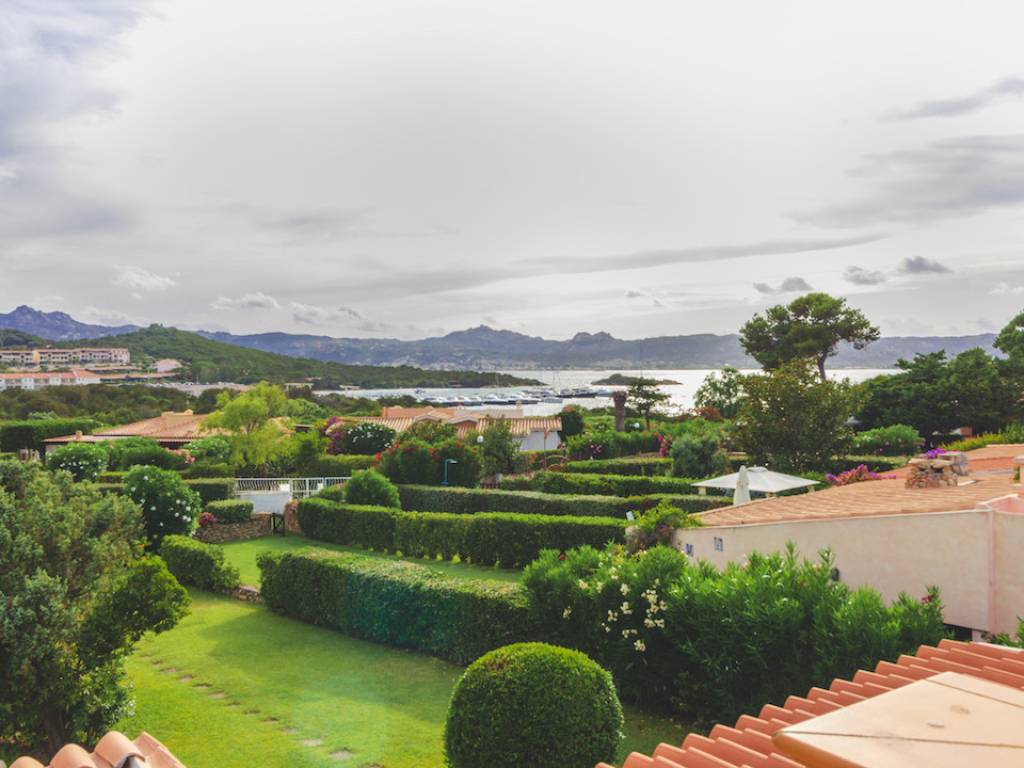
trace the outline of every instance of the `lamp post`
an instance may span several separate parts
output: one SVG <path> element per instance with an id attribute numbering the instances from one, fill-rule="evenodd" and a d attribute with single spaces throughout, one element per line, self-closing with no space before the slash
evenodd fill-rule
<path id="1" fill-rule="evenodd" d="M 443 479 L 441 485 L 446 486 L 448 485 L 448 468 L 450 464 L 457 464 L 457 461 L 453 459 L 445 459 L 443 463 L 444 469 Z"/>

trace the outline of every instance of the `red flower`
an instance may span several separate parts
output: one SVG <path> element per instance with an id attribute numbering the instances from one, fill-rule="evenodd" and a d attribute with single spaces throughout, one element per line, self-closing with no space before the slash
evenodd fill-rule
<path id="1" fill-rule="evenodd" d="M 931 604 L 934 600 L 934 595 L 928 594 L 919 599 L 922 604 Z"/>
<path id="2" fill-rule="evenodd" d="M 559 561 L 563 561 L 566 560 L 566 553 L 563 551 L 561 551 L 558 557 Z"/>

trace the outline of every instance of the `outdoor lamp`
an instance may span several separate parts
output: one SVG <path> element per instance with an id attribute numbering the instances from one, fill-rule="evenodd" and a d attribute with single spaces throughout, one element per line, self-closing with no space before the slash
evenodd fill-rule
<path id="1" fill-rule="evenodd" d="M 450 464 L 457 464 L 457 461 L 453 459 L 445 459 L 443 463 L 444 468 L 444 472 L 443 479 L 441 485 L 446 486 L 448 485 L 448 468 Z"/>
<path id="2" fill-rule="evenodd" d="M 482 434 L 477 436 L 476 441 L 479 445 L 484 443 L 484 437 Z"/>

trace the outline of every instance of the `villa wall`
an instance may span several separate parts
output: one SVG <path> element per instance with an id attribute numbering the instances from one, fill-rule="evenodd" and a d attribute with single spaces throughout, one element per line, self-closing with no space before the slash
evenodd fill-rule
<path id="1" fill-rule="evenodd" d="M 827 546 L 835 553 L 841 581 L 853 587 L 869 586 L 878 590 L 887 600 L 894 600 L 902 590 L 915 597 L 924 596 L 927 585 L 939 585 L 947 622 L 981 631 L 1016 632 L 1018 614 L 1024 613 L 1024 514 L 980 509 L 956 512 L 924 513 L 707 527 L 677 531 L 675 545 L 696 559 L 704 559 L 720 567 L 729 562 L 741 562 L 753 551 L 768 552 L 779 551 L 792 541 L 803 556 L 811 558 Z"/>

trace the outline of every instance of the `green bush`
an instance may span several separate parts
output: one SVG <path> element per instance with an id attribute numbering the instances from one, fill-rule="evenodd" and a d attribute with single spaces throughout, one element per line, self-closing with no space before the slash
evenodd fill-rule
<path id="1" fill-rule="evenodd" d="M 657 494 L 626 497 L 595 495 L 550 494 L 534 491 L 515 491 L 495 489 L 470 489 L 412 485 L 398 486 L 402 509 L 410 511 L 439 512 L 458 514 L 475 514 L 481 512 L 495 512 L 625 518 L 626 513 L 646 510 L 666 499 L 683 511 L 700 512 L 728 505 L 731 501 L 723 497 L 676 494 Z"/>
<path id="2" fill-rule="evenodd" d="M 444 465 L 447 459 L 453 461 L 447 465 L 447 482 L 448 486 L 475 487 L 480 481 L 482 468 L 480 451 L 474 446 L 462 440 L 454 439 L 442 442 L 436 446 L 438 460 L 441 464 L 441 472 L 442 482 L 445 478 Z"/>
<path id="3" fill-rule="evenodd" d="M 710 477 L 727 472 L 730 463 L 717 437 L 709 432 L 702 434 L 683 434 L 673 440 L 671 451 L 672 468 L 670 473 L 675 477 Z"/>
<path id="4" fill-rule="evenodd" d="M 559 434 L 563 442 L 567 441 L 570 438 L 580 434 L 584 431 L 584 417 L 581 411 L 577 406 L 570 405 L 563 408 L 559 415 L 561 422 L 561 427 Z"/>
<path id="5" fill-rule="evenodd" d="M 344 484 L 327 486 L 316 494 L 315 497 L 337 502 L 345 502 L 345 495 Z"/>
<path id="6" fill-rule="evenodd" d="M 323 477 L 351 477 L 356 471 L 373 468 L 376 463 L 376 457 L 369 455 L 324 455 L 318 458 L 315 469 L 316 474 Z"/>
<path id="7" fill-rule="evenodd" d="M 31 419 L 19 421 L 8 421 L 0 424 L 0 452 L 16 453 L 22 449 L 31 449 L 43 453 L 45 439 L 73 435 L 78 431 L 89 435 L 100 424 L 92 418 L 56 418 L 54 419 Z"/>
<path id="8" fill-rule="evenodd" d="M 661 442 L 659 433 L 645 431 L 621 432 L 609 430 L 582 433 L 565 440 L 570 459 L 595 459 L 604 460 L 643 453 L 658 452 Z"/>
<path id="9" fill-rule="evenodd" d="M 781 702 L 793 691 L 828 685 L 833 678 L 849 676 L 858 669 L 938 641 L 945 633 L 937 592 L 929 590 L 924 600 L 904 595 L 888 606 L 873 589 L 853 589 L 831 578 L 833 562 L 828 552 L 817 562 L 802 560 L 794 553 L 749 556 L 745 565 L 731 564 L 721 571 L 705 563 L 694 564 L 672 547 L 657 547 L 634 556 L 618 548 L 601 551 L 588 547 L 566 553 L 545 552 L 524 572 L 523 583 L 529 596 L 532 619 L 541 639 L 584 651 L 613 672 L 624 697 L 641 701 L 647 708 L 671 708 L 677 718 L 700 724 L 731 720 L 768 702 Z"/>
<path id="10" fill-rule="evenodd" d="M 93 481 L 97 479 L 106 468 L 108 459 L 106 451 L 100 445 L 89 443 L 69 443 L 49 453 L 46 458 L 48 468 L 52 470 L 64 470 L 70 472 L 76 481 L 88 480 Z"/>
<path id="11" fill-rule="evenodd" d="M 872 429 L 856 434 L 853 439 L 852 447 L 855 452 L 865 454 L 891 456 L 907 456 L 915 454 L 923 444 L 923 440 L 914 427 L 901 424 Z"/>
<path id="12" fill-rule="evenodd" d="M 622 736 L 623 712 L 610 674 L 581 652 L 539 643 L 521 643 L 493 650 L 470 665 L 455 685 L 445 727 L 445 752 L 450 768 L 519 768 L 524 765 L 533 768 L 589 768 L 598 762 L 614 762 Z"/>
<path id="13" fill-rule="evenodd" d="M 185 467 L 180 473 L 185 479 L 226 478 L 232 478 L 235 474 L 230 464 L 203 459 L 196 462 Z"/>
<path id="14" fill-rule="evenodd" d="M 437 452 L 433 447 L 420 440 L 411 439 L 397 442 L 382 454 L 379 470 L 396 484 L 406 483 L 419 484 L 436 484 L 440 482 L 441 475 Z"/>
<path id="15" fill-rule="evenodd" d="M 578 460 L 568 462 L 566 466 L 567 471 L 573 473 L 602 474 L 613 474 L 639 476 L 666 476 L 670 473 L 672 462 L 671 458 L 651 457 L 632 457 L 604 460 Z"/>
<path id="16" fill-rule="evenodd" d="M 375 455 L 389 448 L 395 439 L 396 434 L 394 430 L 384 425 L 371 422 L 360 422 L 345 429 L 341 441 L 344 452 L 348 454 Z"/>
<path id="17" fill-rule="evenodd" d="M 167 469 L 181 470 L 187 465 L 183 456 L 172 452 L 162 447 L 153 439 L 141 437 L 131 437 L 118 440 L 108 440 L 103 443 L 109 455 L 109 465 L 111 469 L 127 471 L 135 466 L 151 466 Z"/>
<path id="18" fill-rule="evenodd" d="M 355 472 L 351 479 L 342 486 L 345 503 L 355 505 L 369 505 L 396 508 L 400 508 L 400 501 L 398 492 L 394 484 L 376 470 L 369 469 Z"/>
<path id="19" fill-rule="evenodd" d="M 238 499 L 212 501 L 206 505 L 206 510 L 214 515 L 218 523 L 225 524 L 249 522 L 252 517 L 254 509 L 254 502 Z"/>
<path id="20" fill-rule="evenodd" d="M 175 534 L 188 534 L 192 532 L 195 519 L 203 506 L 198 494 L 186 485 L 180 476 L 172 471 L 149 466 L 137 466 L 127 473 L 124 483 L 125 494 L 138 504 L 142 510 L 147 538 L 153 545 L 158 545 L 164 536 Z"/>
<path id="21" fill-rule="evenodd" d="M 184 445 L 183 449 L 198 461 L 224 464 L 230 461 L 232 450 L 231 442 L 228 437 L 221 435 L 214 435 L 194 440 Z"/>
<path id="22" fill-rule="evenodd" d="M 405 512 L 388 508 L 340 504 L 321 498 L 314 497 L 300 501 L 297 514 L 302 533 L 308 537 L 339 544 L 359 546 L 382 551 L 396 551 L 431 558 L 456 556 L 483 565 L 498 565 L 508 568 L 524 566 L 536 558 L 541 550 L 549 548 L 563 550 L 584 545 L 599 546 L 625 540 L 625 521 L 612 518 L 556 516 L 503 513 L 482 513 L 474 515 Z"/>
<path id="23" fill-rule="evenodd" d="M 611 475 L 541 471 L 528 478 L 506 478 L 501 485 L 502 489 L 517 490 L 532 490 L 548 493 L 623 496 L 643 495 L 657 493 L 669 493 L 688 494 L 694 492 L 693 479 L 670 477 L 650 477 L 619 475 Z"/>
<path id="24" fill-rule="evenodd" d="M 184 482 L 198 494 L 204 505 L 212 502 L 231 498 L 235 491 L 235 482 L 233 477 L 218 477 L 216 478 L 206 478 L 188 479 Z"/>
<path id="25" fill-rule="evenodd" d="M 415 649 L 462 665 L 501 645 L 530 638 L 524 595 L 520 585 L 488 580 L 459 579 L 438 574 L 426 567 L 412 563 L 369 558 L 353 554 L 308 550 L 298 553 L 277 554 L 265 553 L 258 560 L 261 571 L 261 593 L 270 610 L 310 623 L 336 629 L 353 636 L 398 647 Z"/>
<path id="26" fill-rule="evenodd" d="M 198 541 L 181 535 L 165 536 L 160 546 L 160 554 L 170 571 L 180 583 L 208 590 L 222 592 L 229 591 L 238 587 L 240 582 L 239 569 L 225 561 L 223 547 Z"/>

